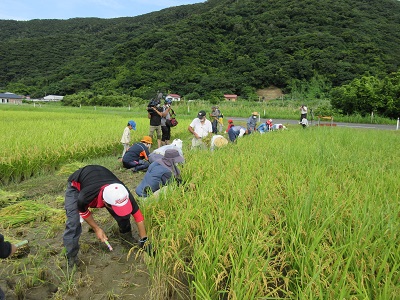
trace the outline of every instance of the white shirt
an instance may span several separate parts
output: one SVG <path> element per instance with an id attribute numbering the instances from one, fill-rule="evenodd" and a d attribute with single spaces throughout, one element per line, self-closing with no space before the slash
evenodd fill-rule
<path id="1" fill-rule="evenodd" d="M 211 122 L 207 119 L 202 123 L 199 118 L 195 118 L 190 124 L 189 126 L 193 128 L 194 132 L 201 138 L 208 136 L 212 131 L 212 126 Z"/>
<path id="2" fill-rule="evenodd" d="M 129 144 L 130 142 L 130 129 L 127 125 L 125 128 L 120 142 L 123 144 Z"/>

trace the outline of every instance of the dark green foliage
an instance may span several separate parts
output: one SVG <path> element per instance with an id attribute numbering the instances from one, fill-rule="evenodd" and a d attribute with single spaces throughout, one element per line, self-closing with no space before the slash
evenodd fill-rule
<path id="1" fill-rule="evenodd" d="M 381 116 L 392 118 L 398 118 L 400 113 L 400 71 L 386 76 L 382 79 L 372 76 L 364 76 L 359 79 L 355 79 L 348 84 L 332 89 L 331 94 L 331 101 L 332 107 L 348 114 L 360 114 L 361 116 L 365 116 L 372 113 L 372 112 Z"/>
<path id="2" fill-rule="evenodd" d="M 309 82 L 318 74 L 326 86 L 338 87 L 364 75 L 383 76 L 399 70 L 400 56 L 400 2 L 393 0 L 306 0 L 302 1 L 282 0 L 209 0 L 204 3 L 175 7 L 137 17 L 112 19 L 80 18 L 65 20 L 0 21 L 0 89 L 31 94 L 32 98 L 51 94 L 70 95 L 90 91 L 95 96 L 85 100 L 107 104 L 113 94 L 149 99 L 158 89 L 198 98 L 213 97 L 215 91 L 222 93 L 235 93 L 246 99 L 254 99 L 254 90 L 274 85 L 289 91 L 295 82 Z M 350 103 L 346 107 L 354 112 L 355 105 Z M 113 99 L 112 103 L 122 104 L 124 100 Z M 392 112 L 392 104 L 385 112 Z"/>

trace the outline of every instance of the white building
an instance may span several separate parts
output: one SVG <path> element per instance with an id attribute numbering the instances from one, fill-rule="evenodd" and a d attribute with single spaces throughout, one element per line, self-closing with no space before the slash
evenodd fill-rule
<path id="1" fill-rule="evenodd" d="M 63 100 L 63 96 L 53 95 L 48 95 L 44 97 L 43 100 L 46 101 L 59 101 Z"/>
<path id="2" fill-rule="evenodd" d="M 168 94 L 165 99 L 170 99 L 172 101 L 179 101 L 181 100 L 181 96 L 177 94 Z"/>

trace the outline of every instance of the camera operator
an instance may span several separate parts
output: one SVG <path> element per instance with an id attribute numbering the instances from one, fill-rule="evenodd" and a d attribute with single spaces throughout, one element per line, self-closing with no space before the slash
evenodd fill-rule
<path id="1" fill-rule="evenodd" d="M 165 117 L 167 113 L 163 111 L 163 107 L 160 104 L 160 100 L 158 99 L 152 99 L 147 108 L 148 113 L 148 117 L 150 120 L 150 124 L 149 135 L 152 139 L 153 137 L 154 131 L 156 131 L 158 148 L 159 147 L 161 147 L 161 136 L 162 138 L 161 121 L 162 117 Z"/>

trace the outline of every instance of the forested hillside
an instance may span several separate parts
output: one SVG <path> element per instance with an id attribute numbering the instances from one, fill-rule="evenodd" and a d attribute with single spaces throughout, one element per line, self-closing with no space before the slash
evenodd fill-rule
<path id="1" fill-rule="evenodd" d="M 400 2 L 395 0 L 210 0 L 204 3 L 175 7 L 136 17 L 111 19 L 83 18 L 64 20 L 40 20 L 22 21 L 0 20 L 0 90 L 41 97 L 47 94 L 67 95 L 87 91 L 100 95 L 119 94 L 148 98 L 158 90 L 170 91 L 193 98 L 201 98 L 217 93 L 236 93 L 245 98 L 256 89 L 273 85 L 289 90 L 294 79 L 308 81 L 317 74 L 334 87 L 343 85 L 362 75 L 383 76 L 399 70 L 400 58 Z"/>

